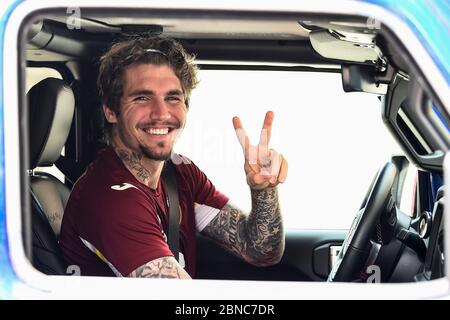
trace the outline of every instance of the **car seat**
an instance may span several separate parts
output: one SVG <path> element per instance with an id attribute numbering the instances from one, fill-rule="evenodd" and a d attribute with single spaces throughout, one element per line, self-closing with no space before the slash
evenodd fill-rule
<path id="1" fill-rule="evenodd" d="M 51 167 L 59 157 L 64 146 L 70 130 L 75 107 L 75 100 L 73 91 L 63 80 L 54 78 L 46 78 L 33 86 L 27 94 L 29 111 L 29 175 L 31 202 L 32 248 L 32 263 L 36 269 L 46 274 L 61 275 L 66 273 L 66 265 L 58 241 L 62 219 L 65 207 L 70 194 L 70 189 L 54 176 L 48 173 L 36 171 L 36 167 Z"/>

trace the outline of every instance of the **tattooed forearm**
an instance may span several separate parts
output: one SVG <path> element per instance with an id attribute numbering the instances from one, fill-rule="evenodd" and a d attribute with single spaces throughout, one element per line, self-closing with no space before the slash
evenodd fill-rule
<path id="1" fill-rule="evenodd" d="M 190 277 L 182 267 L 178 263 L 173 257 L 163 257 L 149 262 L 138 268 L 129 274 L 129 277 L 144 278 L 162 278 L 185 279 L 190 279 Z"/>
<path id="2" fill-rule="evenodd" d="M 279 262 L 284 251 L 284 233 L 280 209 L 279 205 L 277 188 L 268 188 L 261 190 L 252 190 L 252 211 L 247 218 L 246 230 L 251 244 L 250 250 L 253 251 L 253 256 L 259 256 L 259 259 L 268 263 Z"/>
<path id="3" fill-rule="evenodd" d="M 143 155 L 139 153 L 134 152 L 130 152 L 122 149 L 116 149 L 116 153 L 128 169 L 143 183 L 147 185 L 150 179 L 151 175 L 149 171 L 145 168 L 141 162 Z"/>
<path id="4" fill-rule="evenodd" d="M 281 215 L 278 200 L 277 188 L 268 188 L 261 190 L 252 190 L 252 210 L 250 214 L 246 214 L 228 202 L 214 219 L 204 228 L 203 233 L 216 241 L 232 253 L 253 264 L 262 266 L 275 264 L 279 262 L 284 251 L 284 233 Z"/>

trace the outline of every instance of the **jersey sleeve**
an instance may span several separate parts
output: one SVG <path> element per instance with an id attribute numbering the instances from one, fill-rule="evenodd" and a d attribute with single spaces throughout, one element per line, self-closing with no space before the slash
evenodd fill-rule
<path id="1" fill-rule="evenodd" d="M 199 232 L 203 230 L 225 205 L 230 200 L 227 196 L 218 190 L 216 188 L 213 183 L 209 180 L 205 173 L 198 168 L 191 160 L 183 156 L 181 156 L 185 159 L 184 164 L 179 165 L 178 169 L 187 181 L 190 186 L 190 190 L 192 190 L 193 198 L 195 204 L 194 211 L 195 209 L 196 230 Z"/>
<path id="2" fill-rule="evenodd" d="M 168 246 L 164 232 L 156 209 L 141 190 L 132 188 L 122 191 L 111 190 L 95 207 L 96 212 L 91 215 L 93 221 L 83 221 L 84 225 L 90 225 L 80 237 L 82 242 L 101 259 L 119 276 L 126 276 L 139 267 L 150 261 L 166 256 L 173 256 Z"/>

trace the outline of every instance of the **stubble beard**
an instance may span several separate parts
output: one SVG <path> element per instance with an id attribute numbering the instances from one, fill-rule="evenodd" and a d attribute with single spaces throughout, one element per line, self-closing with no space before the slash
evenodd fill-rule
<path id="1" fill-rule="evenodd" d="M 173 152 L 173 148 L 180 135 L 183 129 L 177 128 L 173 134 L 172 138 L 169 143 L 172 143 L 172 148 L 168 151 L 164 153 L 160 152 L 160 153 L 156 152 L 155 149 L 160 148 L 163 150 L 166 146 L 166 142 L 158 142 L 156 148 L 151 148 L 141 143 L 139 145 L 141 151 L 144 156 L 151 160 L 164 161 L 169 160 L 171 157 Z"/>
<path id="2" fill-rule="evenodd" d="M 142 153 L 147 158 L 152 160 L 163 161 L 169 160 L 171 158 L 172 150 L 168 151 L 164 153 L 158 153 L 148 147 L 145 146 L 141 144 L 139 146 Z M 159 142 L 156 147 L 162 148 L 166 147 L 165 146 L 165 142 Z"/>

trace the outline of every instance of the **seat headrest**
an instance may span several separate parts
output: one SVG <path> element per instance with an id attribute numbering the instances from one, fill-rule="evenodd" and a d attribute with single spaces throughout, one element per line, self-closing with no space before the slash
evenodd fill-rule
<path id="1" fill-rule="evenodd" d="M 52 166 L 55 161 L 60 157 L 61 151 L 66 142 L 70 129 L 75 107 L 75 100 L 73 91 L 63 80 L 55 78 L 46 78 L 32 87 L 27 94 L 29 106 L 29 131 L 30 153 L 30 170 L 38 166 Z"/>

